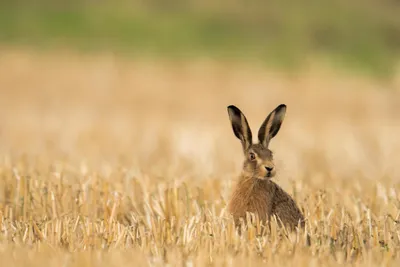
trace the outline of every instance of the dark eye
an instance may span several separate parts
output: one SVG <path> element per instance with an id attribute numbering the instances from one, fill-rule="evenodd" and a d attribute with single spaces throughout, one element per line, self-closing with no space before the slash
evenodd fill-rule
<path id="1" fill-rule="evenodd" d="M 255 160 L 256 157 L 254 153 L 252 152 L 250 152 L 249 155 L 249 159 L 251 160 Z"/>

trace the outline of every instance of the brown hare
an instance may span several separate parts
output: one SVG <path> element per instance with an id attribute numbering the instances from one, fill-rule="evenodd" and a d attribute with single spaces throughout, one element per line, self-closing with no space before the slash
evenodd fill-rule
<path id="1" fill-rule="evenodd" d="M 282 104 L 271 112 L 262 124 L 258 132 L 258 139 L 259 143 L 253 145 L 252 138 L 252 134 L 246 118 L 242 112 L 236 107 L 232 105 L 228 106 L 228 112 L 229 116 L 235 136 L 241 141 L 245 158 L 242 171 L 239 180 L 228 204 L 228 210 L 232 214 L 237 226 L 241 218 L 245 219 L 247 211 L 248 212 L 258 215 L 258 218 L 265 223 L 270 221 L 272 215 L 275 215 L 280 225 L 282 222 L 287 229 L 294 230 L 299 224 L 303 229 L 304 225 L 304 218 L 301 212 L 292 197 L 287 193 L 278 185 L 270 180 L 276 173 L 272 153 L 268 148 L 270 141 L 279 131 L 286 112 L 286 105 Z"/>

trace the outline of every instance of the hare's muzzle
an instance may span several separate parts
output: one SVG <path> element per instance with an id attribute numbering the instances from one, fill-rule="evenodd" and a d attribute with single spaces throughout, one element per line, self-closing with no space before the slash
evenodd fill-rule
<path id="1" fill-rule="evenodd" d="M 272 177 L 275 175 L 275 170 L 273 166 L 264 166 L 266 172 L 265 177 L 271 178 Z"/>
<path id="2" fill-rule="evenodd" d="M 274 167 L 269 167 L 265 166 L 265 168 L 267 171 L 268 172 L 272 172 L 273 168 Z"/>

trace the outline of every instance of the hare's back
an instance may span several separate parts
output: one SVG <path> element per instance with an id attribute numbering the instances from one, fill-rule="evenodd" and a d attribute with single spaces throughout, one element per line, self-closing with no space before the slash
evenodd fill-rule
<path id="1" fill-rule="evenodd" d="M 278 217 L 285 225 L 287 227 L 293 228 L 298 226 L 299 220 L 301 227 L 304 227 L 304 217 L 296 203 L 290 195 L 286 192 L 278 185 L 272 182 L 276 188 L 274 197 L 272 203 L 272 213 Z"/>

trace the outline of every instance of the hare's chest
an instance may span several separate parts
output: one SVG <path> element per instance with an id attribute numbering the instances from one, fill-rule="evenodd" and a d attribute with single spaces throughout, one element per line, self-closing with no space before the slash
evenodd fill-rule
<path id="1" fill-rule="evenodd" d="M 249 197 L 247 201 L 247 211 L 250 212 L 258 214 L 259 218 L 261 219 L 265 219 L 266 217 L 270 215 L 272 204 L 272 199 L 271 194 L 264 189 L 264 190 L 260 189 L 256 189 Z"/>
<path id="2" fill-rule="evenodd" d="M 261 220 L 265 220 L 271 215 L 272 203 L 272 195 L 266 187 L 259 186 L 255 186 L 245 191 L 243 189 L 236 192 L 233 197 L 230 207 L 231 211 L 236 218 L 241 217 L 245 217 L 247 212 L 252 213 L 258 216 Z"/>

